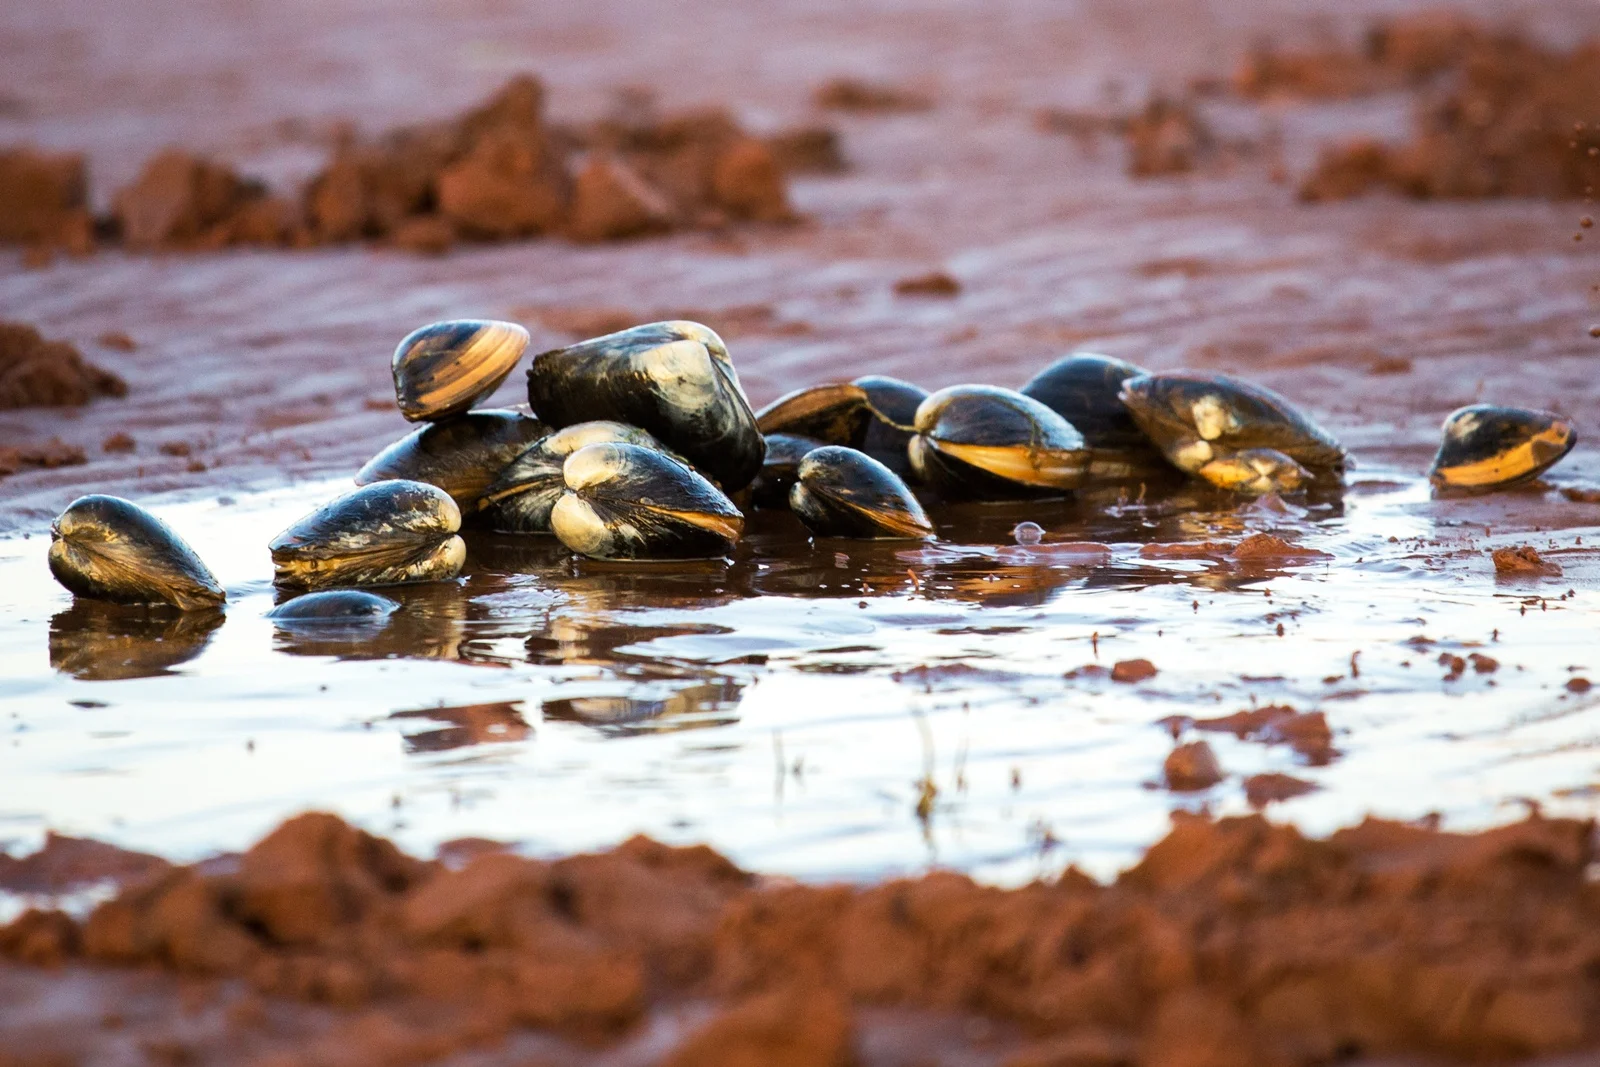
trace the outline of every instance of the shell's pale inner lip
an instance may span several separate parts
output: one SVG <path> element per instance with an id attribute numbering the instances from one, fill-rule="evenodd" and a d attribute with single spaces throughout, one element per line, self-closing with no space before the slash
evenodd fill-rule
<path id="1" fill-rule="evenodd" d="M 677 509 L 647 505 L 637 505 L 643 510 L 658 515 L 676 519 L 715 533 L 735 543 L 743 533 L 743 519 L 733 516 L 726 516 L 714 513 Z"/>
<path id="2" fill-rule="evenodd" d="M 829 494 L 826 499 L 837 505 L 842 506 L 866 517 L 879 526 L 894 532 L 916 537 L 926 537 L 932 533 L 932 526 L 924 519 L 919 522 L 919 517 L 907 512 L 872 509 L 856 502 Z"/>
<path id="3" fill-rule="evenodd" d="M 1446 484 L 1467 487 L 1495 485 L 1522 477 L 1545 466 L 1565 453 L 1571 442 L 1571 429 L 1566 423 L 1557 423 L 1515 447 L 1478 462 L 1439 468 L 1437 474 Z"/>
<path id="4" fill-rule="evenodd" d="M 1083 477 L 1087 456 L 1083 453 L 1068 453 L 1047 449 L 1032 449 L 1023 445 L 981 445 L 963 444 L 928 438 L 933 447 L 940 452 L 985 471 L 1020 484 L 1050 488 L 1073 488 Z"/>

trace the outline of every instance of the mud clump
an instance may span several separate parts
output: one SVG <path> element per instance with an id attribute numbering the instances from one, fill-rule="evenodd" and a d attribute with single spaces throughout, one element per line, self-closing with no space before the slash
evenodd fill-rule
<path id="1" fill-rule="evenodd" d="M 1532 546 L 1524 545 L 1494 549 L 1490 555 L 1497 576 L 1507 577 L 1554 577 L 1563 574 L 1560 565 L 1545 560 Z"/>
<path id="2" fill-rule="evenodd" d="M 0 150 L 0 243 L 14 243 L 42 249 L 60 248 L 76 253 L 88 252 L 93 246 L 93 222 L 88 206 L 87 169 L 83 155 L 47 153 L 24 147 Z"/>
<path id="3" fill-rule="evenodd" d="M 1284 801 L 1313 792 L 1318 788 L 1315 784 L 1293 776 L 1276 772 L 1268 772 L 1247 777 L 1243 783 L 1247 803 L 1253 808 L 1263 808 L 1272 803 Z"/>
<path id="4" fill-rule="evenodd" d="M 0 476 L 11 475 L 28 468 L 52 469 L 60 467 L 81 465 L 87 462 L 87 455 L 82 447 L 65 443 L 58 438 L 52 438 L 45 443 L 15 447 L 0 447 Z"/>
<path id="5" fill-rule="evenodd" d="M 1197 741 L 1177 746 L 1164 761 L 1163 774 L 1167 787 L 1175 792 L 1193 792 L 1206 790 L 1220 783 L 1225 777 L 1222 767 L 1211 746 L 1206 741 Z"/>
<path id="6" fill-rule="evenodd" d="M 238 177 L 231 169 L 175 149 L 166 149 L 148 161 L 133 184 L 116 193 L 112 213 L 125 244 L 134 249 L 174 248 L 179 249 L 213 248 L 238 243 L 279 243 L 288 233 L 284 230 L 268 234 L 257 216 L 267 210 L 265 187 Z"/>
<path id="7" fill-rule="evenodd" d="M 1118 683 L 1133 684 L 1153 678 L 1158 674 L 1158 670 L 1152 662 L 1147 659 L 1132 659 L 1115 662 L 1110 673 L 1111 680 Z"/>
<path id="8" fill-rule="evenodd" d="M 838 77 L 819 86 L 813 95 L 813 102 L 818 108 L 858 113 L 911 112 L 925 111 L 933 108 L 933 99 L 926 94 L 886 84 L 872 82 L 852 77 Z"/>
<path id="9" fill-rule="evenodd" d="M 656 1008 L 692 998 L 712 1008 L 708 1021 L 689 1028 L 662 1062 L 837 1067 L 851 1061 L 859 1007 L 884 1006 L 1003 1020 L 1024 1034 L 1009 1063 L 1081 1062 L 1065 1053 L 1111 1052 L 1095 1062 L 1194 1063 L 1197 1050 L 1229 1050 L 1215 1061 L 1309 1065 L 1352 1055 L 1476 1058 L 1539 1055 L 1590 1047 L 1600 1040 L 1600 900 L 1584 874 L 1595 858 L 1593 823 L 1539 817 L 1472 836 L 1374 819 L 1317 841 L 1257 816 L 1216 820 L 1176 813 L 1171 832 L 1113 884 L 1103 886 L 1077 872 L 1005 891 L 945 871 L 867 887 L 759 883 L 707 848 L 672 848 L 638 837 L 609 852 L 547 862 L 482 850 L 458 869 L 414 859 L 327 814 L 296 817 L 237 859 L 127 873 L 125 888 L 83 920 L 35 909 L 0 930 L 0 951 L 16 965 L 69 967 L 79 977 L 144 967 L 137 997 L 165 972 L 191 984 L 227 977 L 255 992 L 228 1013 L 233 1041 L 302 1063 L 329 1032 L 374 1054 L 404 1037 L 429 1060 L 531 1028 L 607 1044 L 632 1030 Z M 46 1049 L 22 1009 L 0 1008 L 0 1045 L 16 1056 L 53 1054 L 84 1062 L 115 1028 L 56 1028 Z M 343 1023 L 305 1035 L 259 1025 L 285 999 L 329 1006 Z M 128 1009 L 107 992 L 106 1018 Z"/>
<path id="10" fill-rule="evenodd" d="M 1333 745 L 1332 731 L 1323 712 L 1300 712 L 1288 705 L 1267 705 L 1215 718 L 1169 717 L 1160 723 L 1176 735 L 1187 729 L 1203 731 L 1232 733 L 1236 738 L 1270 744 L 1286 744 L 1311 765 L 1325 765 L 1339 754 Z"/>
<path id="11" fill-rule="evenodd" d="M 894 292 L 899 296 L 952 297 L 959 295 L 961 288 L 960 282 L 948 273 L 941 271 L 935 271 L 900 279 L 894 283 Z"/>
<path id="12" fill-rule="evenodd" d="M 1150 100 L 1142 111 L 1129 117 L 1122 128 L 1127 155 L 1126 170 L 1129 175 L 1138 178 L 1176 175 L 1193 171 L 1216 147 L 1216 139 L 1191 102 L 1156 96 Z"/>
<path id="13" fill-rule="evenodd" d="M 99 396 L 126 396 L 127 386 L 121 378 L 88 362 L 69 342 L 46 340 L 35 327 L 23 323 L 0 321 L 0 410 L 42 406 L 80 406 Z"/>
<path id="14" fill-rule="evenodd" d="M 1474 21 L 1456 12 L 1436 10 L 1379 21 L 1371 26 L 1360 49 L 1283 49 L 1264 47 L 1253 50 L 1236 70 L 1230 82 L 1237 93 L 1257 99 L 1284 96 L 1315 99 L 1344 99 L 1423 85 L 1441 73 L 1460 67 L 1470 54 L 1484 44 L 1490 36 Z"/>

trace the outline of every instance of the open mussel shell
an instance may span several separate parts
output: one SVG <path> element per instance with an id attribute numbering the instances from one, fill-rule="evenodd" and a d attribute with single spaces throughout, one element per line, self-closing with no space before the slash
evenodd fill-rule
<path id="1" fill-rule="evenodd" d="M 526 329 L 514 323 L 478 320 L 454 320 L 431 324 L 414 331 L 399 343 L 392 360 L 392 370 L 398 406 L 405 418 L 411 421 L 438 421 L 470 410 L 475 404 L 491 395 L 513 370 L 531 340 Z"/>
<path id="2" fill-rule="evenodd" d="M 623 423 L 602 420 L 576 424 L 546 435 L 528 446 L 507 465 L 479 497 L 477 506 L 490 526 L 497 531 L 517 533 L 546 533 L 550 531 L 549 516 L 556 502 L 565 490 L 563 467 L 568 456 L 579 449 L 596 443 L 621 442 L 661 450 L 661 444 L 648 432 Z"/>
<path id="3" fill-rule="evenodd" d="M 357 486 L 398 479 L 423 482 L 443 489 L 464 509 L 472 508 L 501 471 L 532 443 L 549 433 L 549 428 L 532 416 L 509 410 L 492 409 L 472 412 L 421 427 L 382 450 L 362 467 L 355 477 Z"/>
<path id="4" fill-rule="evenodd" d="M 1189 372 L 1166 372 L 1132 377 L 1124 381 L 1119 397 L 1135 421 L 1175 466 L 1194 475 L 1209 463 L 1249 449 L 1269 449 L 1287 456 L 1316 476 L 1342 472 L 1347 456 L 1337 440 L 1289 401 L 1266 387 L 1224 375 Z"/>
<path id="5" fill-rule="evenodd" d="M 541 419 L 558 428 L 593 420 L 613 420 L 641 427 L 732 493 L 747 486 L 759 472 L 765 443 L 722 340 L 710 328 L 689 321 L 667 321 L 636 327 L 535 356 L 527 373 L 530 404 Z"/>
<path id="6" fill-rule="evenodd" d="M 743 532 L 743 515 L 724 493 L 690 467 L 660 451 L 627 443 L 603 443 L 586 446 L 570 455 L 563 466 L 566 490 L 551 511 L 551 528 L 561 542 L 574 551 L 593 558 L 612 560 L 669 560 L 718 558 L 729 554 Z"/>
<path id="7" fill-rule="evenodd" d="M 75 500 L 52 524 L 48 564 L 55 579 L 77 596 L 120 603 L 143 604 L 166 603 L 185 610 L 214 608 L 226 601 L 223 589 L 192 548 L 159 518 L 127 500 L 107 495 L 88 495 Z"/>
<path id="8" fill-rule="evenodd" d="M 1549 411 L 1477 404 L 1454 411 L 1442 425 L 1442 442 L 1429 471 L 1430 480 L 1439 487 L 1483 491 L 1514 485 L 1534 479 L 1569 453 L 1578 439 L 1571 421 Z"/>
<path id="9" fill-rule="evenodd" d="M 1220 488 L 1249 495 L 1279 494 L 1297 492 L 1309 486 L 1314 480 L 1312 473 L 1286 454 L 1269 449 L 1246 449 L 1209 461 L 1196 472 L 1201 478 Z"/>
<path id="10" fill-rule="evenodd" d="M 867 539 L 928 539 L 934 535 L 933 525 L 912 492 L 890 468 L 857 450 L 840 446 L 825 446 L 812 451 L 799 463 L 798 478 L 790 493 L 790 507 L 816 536 Z"/>
<path id="11" fill-rule="evenodd" d="M 1011 390 L 988 386 L 965 385 L 946 388 L 929 396 L 917 409 L 914 435 L 908 448 L 912 466 L 921 479 L 948 496 L 988 499 L 1005 499 L 1061 492 L 1084 484 L 1090 455 L 1081 435 L 1066 420 L 1036 400 Z"/>
<path id="12" fill-rule="evenodd" d="M 874 416 L 866 391 L 854 383 L 834 383 L 810 387 L 786 394 L 756 413 L 757 427 L 768 437 L 777 434 L 807 437 L 829 444 L 859 447 Z"/>
<path id="13" fill-rule="evenodd" d="M 465 561 L 465 544 L 457 534 L 461 520 L 460 510 L 449 495 L 435 486 L 415 481 L 395 480 L 375 483 L 352 490 L 306 516 L 275 537 L 269 546 L 275 570 L 274 583 L 283 588 L 309 590 L 368 585 L 384 585 L 455 578 Z"/>
<path id="14" fill-rule="evenodd" d="M 760 474 L 752 484 L 750 499 L 753 507 L 767 509 L 789 508 L 789 493 L 798 478 L 800 463 L 811 451 L 824 446 L 824 441 L 797 435 L 774 433 L 766 436 L 766 452 Z"/>
<path id="15" fill-rule="evenodd" d="M 1074 353 L 1058 359 L 1033 377 L 1019 391 L 1057 412 L 1080 432 L 1091 451 L 1090 481 L 1112 481 L 1146 477 L 1170 468 L 1161 452 L 1143 432 L 1119 397 L 1123 381 L 1147 373 L 1143 368 L 1122 359 L 1091 353 Z"/>

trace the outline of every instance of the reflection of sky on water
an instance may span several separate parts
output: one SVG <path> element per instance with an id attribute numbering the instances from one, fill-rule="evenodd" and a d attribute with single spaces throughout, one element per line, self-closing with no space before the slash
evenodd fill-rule
<path id="1" fill-rule="evenodd" d="M 231 591 L 226 622 L 75 606 L 44 569 L 45 537 L 0 541 L 0 583 L 9 609 L 0 620 L 0 841 L 27 848 L 50 826 L 184 857 L 246 844 L 289 812 L 332 808 L 419 851 L 467 834 L 516 839 L 537 853 L 605 846 L 639 830 L 673 841 L 708 841 L 754 868 L 813 876 L 858 875 L 944 863 L 1010 882 L 1071 860 L 1108 874 L 1163 831 L 1174 797 L 1151 785 L 1172 742 L 1155 721 L 1172 714 L 1215 715 L 1270 701 L 1326 711 L 1343 756 L 1325 767 L 1300 767 L 1290 749 L 1208 734 L 1231 779 L 1194 803 L 1245 811 L 1240 776 L 1276 769 L 1322 787 L 1273 811 L 1322 832 L 1374 810 L 1413 817 L 1436 810 L 1461 827 L 1513 817 L 1515 797 L 1541 798 L 1557 811 L 1596 811 L 1596 712 L 1563 688 L 1571 666 L 1587 667 L 1596 621 L 1585 555 L 1558 552 L 1571 579 L 1528 587 L 1494 582 L 1480 542 L 1458 554 L 1413 539 L 1436 534 L 1420 484 L 1400 478 L 1299 516 L 1216 510 L 1216 498 L 967 506 L 945 513 L 946 544 L 805 543 L 786 518 L 760 518 L 732 563 L 619 567 L 572 560 L 550 540 L 473 536 L 470 579 L 387 591 L 403 604 L 391 618 L 353 627 L 278 627 L 262 616 L 274 602 L 264 542 L 337 486 L 328 482 L 238 499 L 156 506 L 197 547 Z M 1139 542 L 1230 538 L 1261 529 L 1283 529 L 1331 557 L 1299 563 L 1142 559 Z M 1436 656 L 1478 646 L 1502 662 L 1500 671 L 1446 682 Z M 1162 673 L 1134 687 L 1066 670 L 1148 657 Z M 1050 531 L 1037 550 L 1004 543 L 1013 524 L 1029 518 Z M 926 835 L 914 812 L 926 775 L 937 790 Z M 1559 549 L 1600 534 L 1575 528 L 1551 536 Z M 1046 829 L 1061 846 L 1039 855 Z"/>

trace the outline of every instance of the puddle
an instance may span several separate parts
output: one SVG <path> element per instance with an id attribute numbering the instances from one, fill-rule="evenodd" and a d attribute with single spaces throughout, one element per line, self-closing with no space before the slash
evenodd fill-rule
<path id="1" fill-rule="evenodd" d="M 469 534 L 469 578 L 384 591 L 403 603 L 393 616 L 342 629 L 275 626 L 266 540 L 345 484 L 331 481 L 215 501 L 151 504 L 192 542 L 230 591 L 227 614 L 175 616 L 73 602 L 47 575 L 44 536 L 0 540 L 0 782 L 0 845 L 16 853 L 36 847 L 47 827 L 182 859 L 245 846 L 293 811 L 334 810 L 420 854 L 468 835 L 515 841 L 532 855 L 608 846 L 637 831 L 673 842 L 708 842 L 749 868 L 810 878 L 875 876 L 946 865 L 1012 884 L 1072 863 L 1109 876 L 1163 833 L 1173 806 L 1248 811 L 1244 778 L 1280 772 L 1317 787 L 1270 810 L 1319 834 L 1373 812 L 1466 828 L 1514 819 L 1531 799 L 1558 813 L 1600 814 L 1600 695 L 1568 691 L 1568 680 L 1598 671 L 1595 527 L 1579 525 L 1594 509 L 1568 509 L 1560 532 L 1485 534 L 1473 505 L 1430 502 L 1425 484 L 1399 471 L 1376 469 L 1339 500 L 1301 509 L 1241 508 L 1212 495 L 954 507 L 937 514 L 943 540 L 931 546 L 808 541 L 789 515 L 759 512 L 731 563 L 622 566 L 575 561 L 552 539 Z M 1335 755 L 1315 763 L 1270 731 L 1197 730 L 1191 723 L 1271 704 L 1324 713 Z M 1228 778 L 1203 793 L 1177 795 L 1156 786 L 1175 733 L 1213 746 Z M 1320 553 L 1278 559 L 1140 551 L 1148 542 L 1231 541 L 1263 531 Z M 1561 579 L 1497 582 L 1487 549 L 1529 541 L 1567 570 Z M 1045 527 L 1045 544 L 1019 547 L 1009 533 L 1023 519 Z M 1109 667 L 1147 658 L 1158 673 L 1118 683 Z M 1454 670 L 1451 659 L 1476 652 L 1498 668 Z M 1531 512 L 1548 518 L 1555 493 L 1527 496 Z"/>

